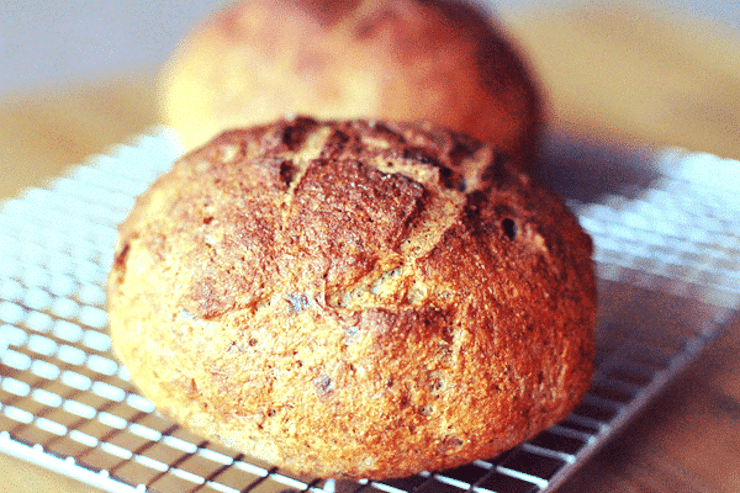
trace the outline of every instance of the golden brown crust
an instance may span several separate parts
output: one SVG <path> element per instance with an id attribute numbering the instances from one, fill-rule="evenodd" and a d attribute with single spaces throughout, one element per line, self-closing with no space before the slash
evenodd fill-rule
<path id="1" fill-rule="evenodd" d="M 442 0 L 373 0 L 342 2 L 319 0 L 260 0 L 239 3 L 207 20 L 185 40 L 164 71 L 161 86 L 165 121 L 180 132 L 188 148 L 201 145 L 225 129 L 264 124 L 288 114 L 305 114 L 328 119 L 373 118 L 403 121 L 427 120 L 464 133 L 506 150 L 513 156 L 532 152 L 543 117 L 539 94 L 519 54 L 513 48 L 492 16 L 462 2 Z"/>
<path id="2" fill-rule="evenodd" d="M 163 412 L 206 436 L 290 470 L 323 476 L 384 478 L 450 467 L 500 453 L 566 416 L 586 390 L 592 369 L 595 292 L 590 240 L 554 193 L 509 163 L 501 154 L 477 141 L 432 126 L 361 121 L 327 122 L 298 118 L 256 128 L 228 132 L 181 160 L 143 195 L 121 229 L 109 282 L 110 325 L 115 347 L 139 387 Z"/>

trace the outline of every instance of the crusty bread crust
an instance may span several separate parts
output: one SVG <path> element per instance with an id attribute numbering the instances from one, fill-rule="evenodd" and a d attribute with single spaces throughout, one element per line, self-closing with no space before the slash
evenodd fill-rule
<path id="1" fill-rule="evenodd" d="M 270 123 L 286 114 L 304 114 L 326 119 L 375 118 L 402 121 L 428 120 L 490 143 L 517 157 L 532 148 L 543 119 L 540 97 L 520 53 L 516 52 L 493 16 L 462 2 L 443 0 L 373 0 L 340 2 L 323 0 L 244 0 L 210 17 L 187 37 L 164 69 L 161 81 L 164 122 L 178 130 L 188 148 L 198 147 L 226 129 Z"/>
<path id="2" fill-rule="evenodd" d="M 475 140 L 429 125 L 358 121 L 324 122 L 299 117 L 260 127 L 227 132 L 179 161 L 142 196 L 121 228 L 108 288 L 111 331 L 116 351 L 129 368 L 133 380 L 161 411 L 205 436 L 289 470 L 339 478 L 394 477 L 455 466 L 500 453 L 563 418 L 583 395 L 591 378 L 596 299 L 590 240 L 556 194 L 509 162 L 504 155 Z"/>

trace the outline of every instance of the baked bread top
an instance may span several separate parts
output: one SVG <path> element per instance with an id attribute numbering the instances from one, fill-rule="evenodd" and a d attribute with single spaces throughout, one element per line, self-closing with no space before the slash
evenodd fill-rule
<path id="1" fill-rule="evenodd" d="M 596 299 L 590 240 L 556 194 L 506 160 L 506 154 L 470 138 L 431 125 L 360 121 L 322 122 L 297 116 L 264 126 L 228 132 L 181 159 L 141 197 L 121 228 L 108 285 L 110 324 L 115 349 L 129 369 L 134 383 L 167 415 L 206 436 L 289 470 L 323 476 L 379 479 L 450 467 L 500 453 L 563 418 L 583 395 L 591 378 Z"/>
<path id="2" fill-rule="evenodd" d="M 163 71 L 160 83 L 164 121 L 179 131 L 188 149 L 204 144 L 226 129 L 270 123 L 287 113 L 299 113 L 325 119 L 375 118 L 402 121 L 427 120 L 472 136 L 509 152 L 514 158 L 532 149 L 544 116 L 540 95 L 521 54 L 514 48 L 494 15 L 462 2 L 442 0 L 367 0 L 363 1 L 295 0 L 242 0 L 208 18 L 184 39 Z"/>

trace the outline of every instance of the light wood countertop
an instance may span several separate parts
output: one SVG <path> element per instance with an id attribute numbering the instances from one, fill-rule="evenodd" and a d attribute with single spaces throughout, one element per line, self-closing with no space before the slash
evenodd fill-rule
<path id="1" fill-rule="evenodd" d="M 676 145 L 740 160 L 740 34 L 694 20 L 671 17 L 631 5 L 609 2 L 609 8 L 594 5 L 507 20 L 514 36 L 525 49 L 548 94 L 553 127 L 590 135 L 597 139 L 663 145 Z M 740 492 L 740 342 L 740 324 L 736 321 L 699 361 L 669 387 L 624 433 L 594 458 L 561 489 L 568 492 L 687 491 Z M 158 123 L 153 71 L 31 94 L 18 94 L 0 101 L 0 199 L 17 195 L 24 187 L 40 185 L 63 170 Z M 0 491 L 87 491 L 92 489 L 0 454 Z"/>

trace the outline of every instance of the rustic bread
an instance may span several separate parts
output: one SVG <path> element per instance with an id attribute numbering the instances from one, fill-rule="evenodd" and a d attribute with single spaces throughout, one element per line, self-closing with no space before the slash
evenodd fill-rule
<path id="1" fill-rule="evenodd" d="M 455 466 L 502 452 L 563 418 L 584 394 L 591 376 L 596 303 L 591 241 L 562 202 L 550 189 L 521 171 L 492 147 L 431 125 L 358 121 L 324 122 L 298 117 L 264 126 L 228 132 L 180 160 L 142 195 L 121 228 L 108 287 L 110 325 L 114 346 L 141 391 L 165 414 L 211 439 L 292 471 L 342 478 L 394 477 Z"/>
<path id="2" fill-rule="evenodd" d="M 514 50 L 494 16 L 463 3 L 445 0 L 356 0 L 341 2 L 325 0 L 260 0 L 239 2 L 205 20 L 183 42 L 164 69 L 160 84 L 164 121 L 179 131 L 188 149 L 201 145 L 226 129 L 269 123 L 287 114 L 302 114 L 331 119 L 374 118 L 406 121 L 427 120 L 467 134 L 501 148 L 516 156 L 532 149 L 543 115 L 538 92 L 518 52 Z"/>

